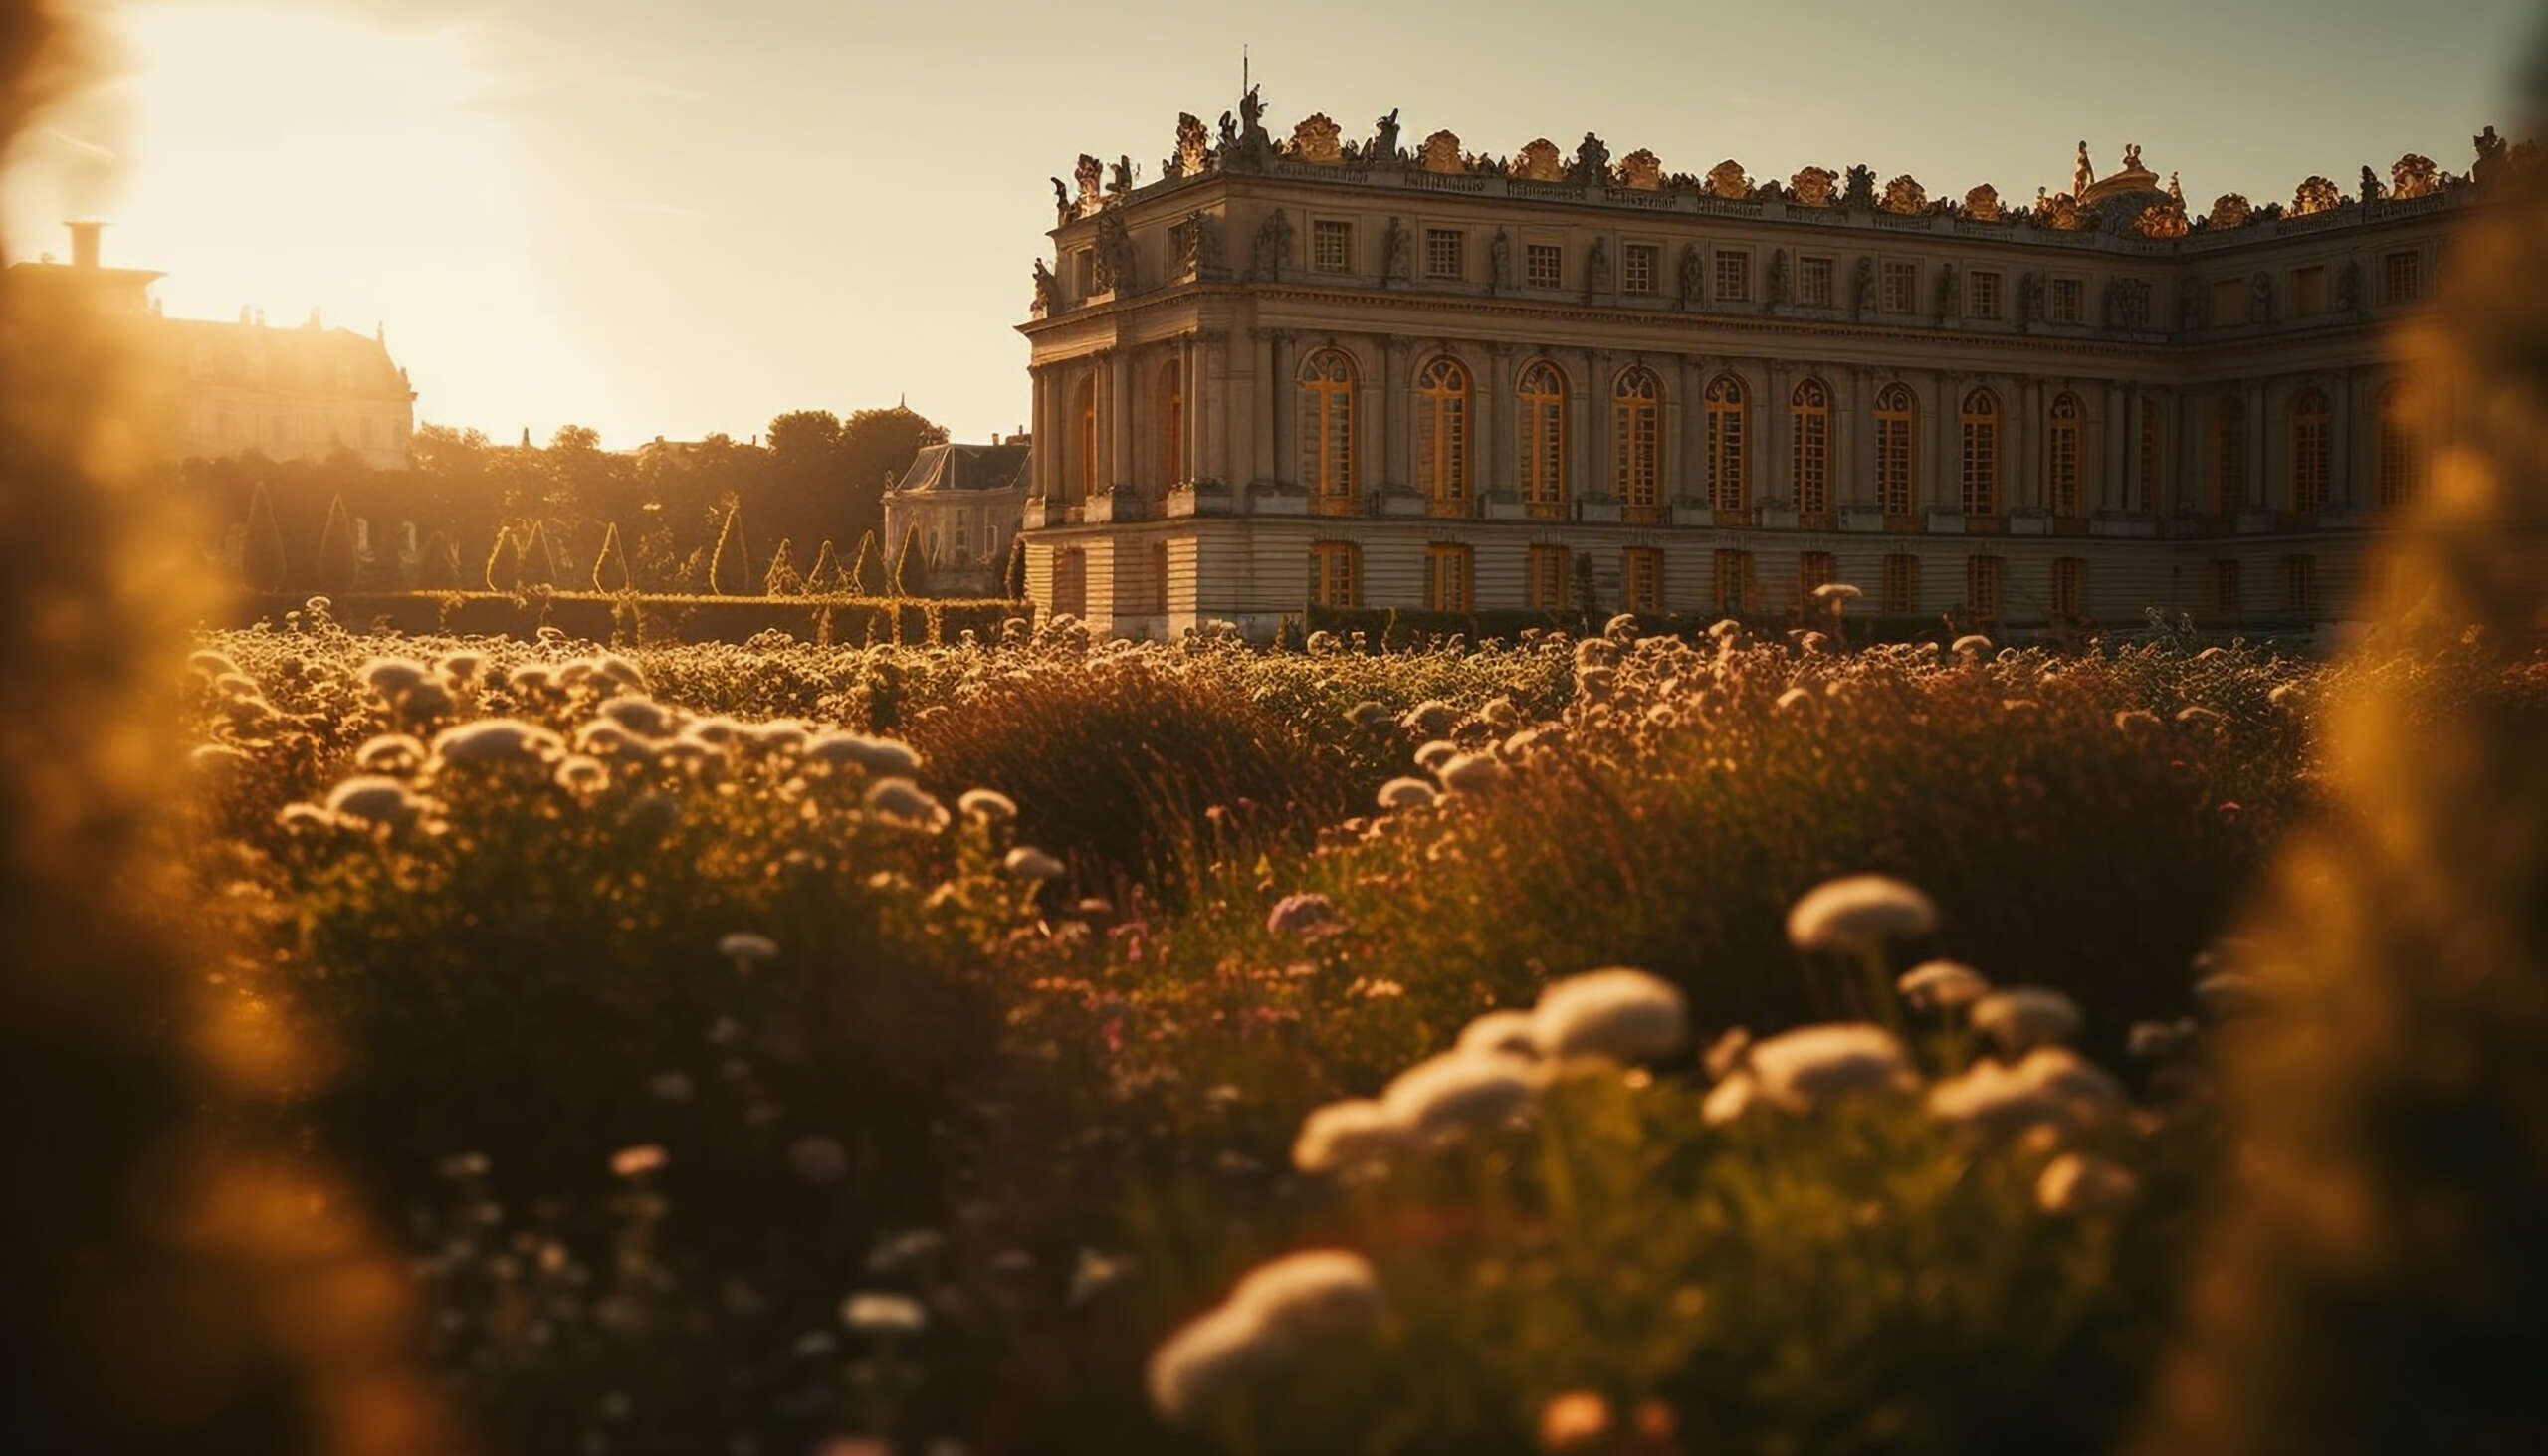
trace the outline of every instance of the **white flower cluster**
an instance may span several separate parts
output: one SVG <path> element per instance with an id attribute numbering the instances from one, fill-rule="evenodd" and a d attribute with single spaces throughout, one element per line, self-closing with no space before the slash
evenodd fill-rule
<path id="1" fill-rule="evenodd" d="M 1296 1361 L 1314 1350 L 1363 1335 L 1376 1327 L 1386 1308 L 1376 1270 L 1363 1255 L 1347 1250 L 1324 1249 L 1298 1252 L 1264 1264 L 1244 1277 L 1223 1302 L 1184 1326 L 1154 1352 L 1147 1368 L 1147 1387 L 1155 1409 L 1171 1423 L 1191 1422 L 1267 1372 Z"/>

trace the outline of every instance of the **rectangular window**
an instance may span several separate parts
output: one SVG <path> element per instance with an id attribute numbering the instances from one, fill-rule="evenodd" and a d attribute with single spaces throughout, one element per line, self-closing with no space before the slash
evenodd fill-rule
<path id="1" fill-rule="evenodd" d="M 1798 598 L 1801 607 L 1810 607 L 1813 589 L 1836 579 L 1835 561 L 1830 552 L 1800 552 L 1798 575 Z"/>
<path id="2" fill-rule="evenodd" d="M 2285 592 L 2285 607 L 2296 613 L 2314 612 L 2318 604 L 2314 555 L 2292 555 L 2284 558 Z"/>
<path id="3" fill-rule="evenodd" d="M 1834 259 L 1808 256 L 1800 258 L 1798 282 L 1798 303 L 1811 307 L 1831 307 L 1833 299 Z"/>
<path id="4" fill-rule="evenodd" d="M 1535 609 L 1551 611 L 1565 610 L 1568 605 L 1570 555 L 1567 547 L 1555 545 L 1534 545 L 1529 548 L 1528 568 L 1529 584 L 1529 604 Z"/>
<path id="5" fill-rule="evenodd" d="M 2050 601 L 2053 616 L 2063 618 L 2077 618 L 2083 614 L 2085 559 L 2076 557 L 2059 557 L 2052 562 Z"/>
<path id="6" fill-rule="evenodd" d="M 1315 271 L 1333 274 L 1344 274 L 1352 271 L 1354 224 L 1348 220 L 1320 220 L 1313 223 L 1312 252 L 1312 265 Z"/>
<path id="7" fill-rule="evenodd" d="M 1526 283 L 1530 288 L 1555 290 L 1563 287 L 1563 246 L 1558 244 L 1530 243 L 1525 248 Z"/>
<path id="8" fill-rule="evenodd" d="M 2315 315 L 2325 312 L 2327 306 L 2326 269 L 2324 265 L 2313 265 L 2294 270 L 2292 277 L 2292 310 L 2296 315 Z"/>
<path id="9" fill-rule="evenodd" d="M 1973 620 L 1976 624 L 1997 622 L 2002 610 L 2003 557 L 1989 555 L 1968 556 L 1966 603 Z"/>
<path id="10" fill-rule="evenodd" d="M 2248 287 L 2245 281 L 2235 278 L 2217 280 L 2211 285 L 2210 306 L 2210 323 L 2215 326 L 2235 325 L 2246 321 Z"/>
<path id="11" fill-rule="evenodd" d="M 1360 571 L 1359 548 L 1350 542 L 1317 542 L 1312 544 L 1311 567 L 1311 598 L 1315 605 L 1349 608 L 1360 605 Z"/>
<path id="12" fill-rule="evenodd" d="M 1166 254 L 1163 277 L 1173 278 L 1181 276 L 1185 261 L 1189 254 L 1189 243 L 1193 236 L 1193 224 L 1178 221 L 1169 226 L 1165 235 Z"/>
<path id="13" fill-rule="evenodd" d="M 1966 315 L 1972 319 L 1997 320 L 2002 316 L 2002 274 L 1992 271 L 1976 271 L 1968 276 L 1966 295 Z"/>
<path id="14" fill-rule="evenodd" d="M 1464 544 L 1436 543 L 1427 545 L 1425 561 L 1424 599 L 1427 610 L 1465 614 L 1473 609 L 1473 548 Z"/>
<path id="15" fill-rule="evenodd" d="M 1906 615 L 1918 611 L 1919 557 L 1906 553 L 1886 554 L 1882 560 L 1880 599 L 1881 610 L 1887 614 Z"/>
<path id="16" fill-rule="evenodd" d="M 1663 554 L 1659 549 L 1630 547 L 1624 550 L 1622 560 L 1622 582 L 1625 608 L 1633 612 L 1656 614 L 1663 610 Z"/>
<path id="17" fill-rule="evenodd" d="M 2390 305 L 2409 305 L 2420 301 L 2423 291 L 2422 255 L 2412 250 L 2389 253 L 2383 260 L 2384 302 Z"/>
<path id="18" fill-rule="evenodd" d="M 1715 298 L 1719 303 L 1743 303 L 1750 301 L 1750 253 L 1738 251 L 1719 251 L 1714 254 Z"/>
<path id="19" fill-rule="evenodd" d="M 2159 422 L 2159 406 L 2156 400 L 2144 399 L 2140 404 L 2141 453 L 2137 485 L 2138 497 L 2131 509 L 2142 512 L 2157 511 L 2161 446 Z"/>
<path id="20" fill-rule="evenodd" d="M 1749 609 L 1754 599 L 1755 579 L 1753 553 L 1747 550 L 1719 549 L 1713 555 L 1713 580 L 1714 602 L 1718 610 L 1730 613 Z"/>
<path id="21" fill-rule="evenodd" d="M 1095 292 L 1094 249 L 1083 248 L 1073 251 L 1071 263 L 1074 297 L 1084 298 Z"/>
<path id="22" fill-rule="evenodd" d="M 1464 249 L 1465 234 L 1455 229 L 1427 229 L 1425 236 L 1425 273 L 1429 279 L 1458 280 L 1465 277 Z"/>
<path id="23" fill-rule="evenodd" d="M 1918 265 L 1911 262 L 1887 262 L 1882 265 L 1880 276 L 1880 309 L 1885 313 L 1906 314 L 1916 312 L 1918 305 Z"/>
<path id="24" fill-rule="evenodd" d="M 2217 615 L 2228 617 L 2238 615 L 2240 609 L 2240 594 L 2238 562 L 2232 559 L 2214 559 L 2209 563 L 2212 609 Z"/>
<path id="25" fill-rule="evenodd" d="M 1632 244 L 1625 247 L 1622 254 L 1621 285 L 1625 294 L 1650 295 L 1656 291 L 1656 280 L 1659 273 L 1660 248 L 1651 244 Z"/>
<path id="26" fill-rule="evenodd" d="M 2047 309 L 2049 321 L 2064 323 L 2078 323 L 2084 321 L 2085 312 L 2084 304 L 2085 288 L 2084 280 L 2076 277 L 2056 277 L 2050 281 L 2050 291 Z"/>

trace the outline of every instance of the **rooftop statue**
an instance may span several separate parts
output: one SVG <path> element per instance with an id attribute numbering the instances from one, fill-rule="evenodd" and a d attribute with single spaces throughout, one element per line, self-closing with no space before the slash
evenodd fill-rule
<path id="1" fill-rule="evenodd" d="M 2412 153 L 2401 157 L 2392 167 L 2392 196 L 2402 200 L 2430 195 L 2442 190 L 2443 180 L 2431 158 Z"/>
<path id="2" fill-rule="evenodd" d="M 1424 171 L 1432 173 L 1456 173 L 1464 170 L 1464 161 L 1458 136 L 1449 130 L 1438 130 L 1427 137 L 1419 152 L 1420 165 Z"/>
<path id="3" fill-rule="evenodd" d="M 1104 166 L 1093 154 L 1080 154 L 1074 175 L 1077 185 L 1078 210 L 1084 215 L 1101 204 Z"/>
<path id="4" fill-rule="evenodd" d="M 1748 197 L 1751 191 L 1751 179 L 1739 163 L 1729 158 L 1712 169 L 1708 175 L 1705 186 L 1709 195 L 1721 198 L 1739 200 Z M 1828 192 L 1828 174 L 1825 172 L 1823 190 L 1826 197 Z"/>
<path id="5" fill-rule="evenodd" d="M 1650 150 L 1641 148 L 1621 159 L 1618 170 L 1620 183 L 1635 190 L 1658 190 L 1661 184 L 1660 159 Z"/>
<path id="6" fill-rule="evenodd" d="M 1057 209 L 1057 225 L 1066 224 L 1072 219 L 1073 207 L 1069 187 L 1059 176 L 1050 178 L 1055 192 Z"/>
<path id="7" fill-rule="evenodd" d="M 1606 182 L 1609 178 L 1609 152 L 1607 146 L 1593 133 L 1588 130 L 1580 144 L 1575 163 L 1573 180 L 1587 184 Z"/>
<path id="8" fill-rule="evenodd" d="M 1262 123 L 1264 104 L 1261 98 L 1261 87 L 1251 84 L 1242 96 L 1239 107 L 1241 123 L 1240 143 L 1251 148 L 1261 148 L 1268 144 L 1269 139 Z"/>
<path id="9" fill-rule="evenodd" d="M 1816 166 L 1808 166 L 1794 174 L 1790 184 L 1790 195 L 1799 204 L 1816 208 L 1829 206 L 1833 200 L 1837 175 L 1830 170 Z M 1712 191 L 1717 173 L 1712 172 L 1709 177 Z M 1741 169 L 1737 164 L 1735 170 L 1739 176 Z M 1722 164 L 1718 172 L 1725 170 Z"/>
<path id="10" fill-rule="evenodd" d="M 1379 118 L 1376 124 L 1376 133 L 1370 154 L 1378 159 L 1396 160 L 1399 154 L 1399 142 L 1400 128 L 1398 107 Z"/>
<path id="11" fill-rule="evenodd" d="M 1056 278 L 1039 256 L 1033 263 L 1033 294 L 1032 312 L 1034 316 L 1043 317 L 1059 311 L 1059 303 Z"/>
<path id="12" fill-rule="evenodd" d="M 1121 155 L 1113 166 L 1111 178 L 1107 191 L 1113 196 L 1130 192 L 1135 186 L 1135 170 L 1128 154 Z"/>
<path id="13" fill-rule="evenodd" d="M 2139 144 L 2127 142 L 2125 146 L 2121 171 L 2125 173 L 2136 173 L 2144 170 L 2141 157 L 2141 148 Z"/>
<path id="14" fill-rule="evenodd" d="M 2079 141 L 2074 169 L 2074 184 L 2071 190 L 2073 197 L 2083 195 L 2096 179 L 2089 155 L 2087 142 L 2083 139 Z"/>
<path id="15" fill-rule="evenodd" d="M 1964 214 L 1975 221 L 1990 222 L 2002 222 L 2004 215 L 2003 207 L 1996 188 L 1986 183 L 1972 189 L 1965 195 Z"/>
<path id="16" fill-rule="evenodd" d="M 1174 176 L 1194 176 L 1208 169 L 1210 162 L 1210 140 L 1204 123 L 1192 113 L 1180 113 L 1178 120 Z"/>
<path id="17" fill-rule="evenodd" d="M 1563 180 L 1564 170 L 1560 154 L 1555 143 L 1543 137 L 1528 143 L 1512 160 L 1512 175 L 1525 180 L 1553 182 Z"/>

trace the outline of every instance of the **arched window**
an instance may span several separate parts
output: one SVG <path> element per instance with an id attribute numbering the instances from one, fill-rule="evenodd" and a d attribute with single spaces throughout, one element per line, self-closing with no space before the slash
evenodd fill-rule
<path id="1" fill-rule="evenodd" d="M 2377 488 L 2379 505 L 2392 508 L 2412 502 L 2420 492 L 2420 464 L 2405 386 L 2395 380 L 2383 385 L 2377 396 Z"/>
<path id="2" fill-rule="evenodd" d="M 1879 507 L 1887 517 L 1908 519 L 1912 514 L 1917 493 L 1916 460 L 1917 406 L 1911 391 L 1904 383 L 1894 382 L 1878 393 L 1875 410 L 1876 483 Z"/>
<path id="3" fill-rule="evenodd" d="M 1791 398 L 1792 429 L 1793 489 L 1797 509 L 1805 515 L 1829 513 L 1828 456 L 1830 433 L 1830 392 L 1820 379 L 1808 377 L 1798 383 Z"/>
<path id="4" fill-rule="evenodd" d="M 2332 464 L 2331 417 L 2326 395 L 2314 387 L 2297 392 L 2289 404 L 2289 443 L 2290 509 L 2296 513 L 2315 513 L 2327 503 Z"/>
<path id="5" fill-rule="evenodd" d="M 1298 377 L 1299 465 L 1301 481 L 1321 511 L 1332 514 L 1352 512 L 1356 495 L 1355 422 L 1356 371 L 1350 358 L 1338 349 L 1320 349 L 1303 360 Z"/>
<path id="6" fill-rule="evenodd" d="M 1639 365 L 1621 372 L 1613 387 L 1613 426 L 1614 494 L 1624 507 L 1628 520 L 1649 522 L 1659 520 L 1662 503 L 1661 383 L 1653 371 Z"/>
<path id="7" fill-rule="evenodd" d="M 1157 488 L 1162 491 L 1185 478 L 1186 473 L 1184 455 L 1184 396 L 1181 361 L 1171 358 L 1162 368 L 1158 377 L 1155 419 L 1156 430 Z"/>
<path id="8" fill-rule="evenodd" d="M 1961 509 L 1966 515 L 1988 517 L 2000 514 L 2001 412 L 1997 395 L 1985 388 L 1975 388 L 1962 399 L 1959 415 L 1961 438 Z"/>
<path id="9" fill-rule="evenodd" d="M 1430 515 L 1466 516 L 1470 497 L 1468 435 L 1470 382 L 1466 369 L 1456 360 L 1445 355 L 1431 359 L 1417 375 L 1414 448 L 1416 484 L 1426 498 Z"/>
<path id="10" fill-rule="evenodd" d="M 1567 516 L 1568 486 L 1565 458 L 1567 442 L 1566 380 L 1553 364 L 1540 360 L 1524 371 L 1517 387 L 1517 427 L 1519 435 L 1522 491 L 1530 517 L 1563 520 Z"/>
<path id="11" fill-rule="evenodd" d="M 2049 407 L 2047 427 L 2047 456 L 2049 503 L 2056 518 L 2075 518 L 2084 514 L 2083 480 L 2085 464 L 2083 407 L 2077 395 L 2066 391 L 2056 396 Z"/>
<path id="12" fill-rule="evenodd" d="M 1096 476 L 1097 424 L 1095 376 L 1091 373 L 1080 380 L 1075 390 L 1072 411 L 1073 429 L 1065 474 L 1066 504 L 1088 500 Z"/>
<path id="13" fill-rule="evenodd" d="M 1744 384 L 1733 374 L 1720 374 L 1709 382 L 1703 395 L 1706 414 L 1705 446 L 1714 507 L 1719 512 L 1740 512 L 1747 507 L 1747 452 Z"/>
<path id="14" fill-rule="evenodd" d="M 2245 433 L 2242 402 L 2235 396 L 2224 395 L 2215 402 L 2212 416 L 2211 463 L 2212 509 L 2217 514 L 2230 514 L 2243 505 Z"/>

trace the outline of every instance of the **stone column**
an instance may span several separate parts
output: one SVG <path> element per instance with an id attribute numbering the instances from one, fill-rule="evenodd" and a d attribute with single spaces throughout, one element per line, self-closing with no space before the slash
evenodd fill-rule
<path id="1" fill-rule="evenodd" d="M 1032 455 L 1032 467 L 1029 480 L 1029 497 L 1043 499 L 1048 493 L 1049 465 L 1054 445 L 1050 413 L 1051 380 L 1049 367 L 1030 367 L 1030 435 Z"/>
<path id="2" fill-rule="evenodd" d="M 1485 465 L 1481 491 L 1508 492 L 1514 491 L 1514 427 L 1505 419 L 1512 390 L 1510 350 L 1507 345 L 1491 342 L 1485 345 L 1486 361 L 1475 393 L 1477 434 L 1472 441 L 1472 450 L 1482 453 Z"/>
<path id="3" fill-rule="evenodd" d="M 1794 432 L 1788 418 L 1793 385 L 1788 367 L 1775 361 L 1765 366 L 1762 393 L 1752 414 L 1759 443 L 1760 469 L 1756 472 L 1755 495 L 1758 499 L 1785 499 L 1791 508 L 1801 509 L 1794 477 Z"/>
<path id="4" fill-rule="evenodd" d="M 2245 498 L 2239 505 L 2260 509 L 2269 500 L 2266 470 L 2271 457 L 2266 442 L 2275 433 L 2266 412 L 2267 391 L 2263 380 L 2247 382 L 2243 387 L 2243 402 L 2246 424 L 2245 454 L 2246 460 Z"/>
<path id="5" fill-rule="evenodd" d="M 1832 478 L 1829 484 L 1835 506 L 1874 504 L 1874 481 L 1873 432 L 1870 419 L 1871 399 L 1869 372 L 1863 367 L 1849 366 L 1832 379 L 1834 416 L 1829 446 Z"/>
<path id="6" fill-rule="evenodd" d="M 1229 461 L 1226 422 L 1226 395 L 1230 385 L 1226 364 L 1226 331 L 1211 330 L 1201 333 L 1195 355 L 1198 362 L 1196 391 L 1197 445 L 1193 468 L 1194 479 L 1228 482 L 1233 474 Z"/>
<path id="7" fill-rule="evenodd" d="M 1383 465 L 1381 484 L 1394 490 L 1406 487 L 1411 479 L 1411 423 L 1407 341 L 1394 336 L 1382 335 L 1378 338 L 1382 370 L 1380 416 L 1381 449 L 1377 457 Z"/>
<path id="8" fill-rule="evenodd" d="M 1922 488 L 1913 504 L 1915 514 L 1934 505 L 1960 507 L 1960 472 L 1956 464 L 1960 443 L 1958 400 L 1951 397 L 1951 386 L 1943 371 L 1933 369 L 1924 372 L 1922 390 L 1926 397 L 1924 413 L 1935 425 L 1924 440 L 1915 443 L 1926 457 L 1921 463 L 1919 484 Z"/>
<path id="9" fill-rule="evenodd" d="M 2105 404 L 2098 455 L 2103 464 L 2095 503 L 2110 508 L 2120 505 L 2125 498 L 2125 475 L 2130 457 L 2128 436 L 2124 427 L 2128 408 L 2125 386 L 2118 380 L 2108 380 L 2105 386 Z"/>
<path id="10" fill-rule="evenodd" d="M 1583 365 L 1570 390 L 1570 424 L 1572 428 L 1569 493 L 1570 504 L 1592 494 L 1609 494 L 1611 484 L 1606 464 L 1608 457 L 1608 389 L 1605 381 L 1607 353 L 1588 348 L 1582 352 Z"/>
<path id="11" fill-rule="evenodd" d="M 1679 394 L 1682 404 L 1677 486 L 1667 486 L 1667 496 L 1685 495 L 1713 503 L 1713 483 L 1709 480 L 1705 441 L 1706 408 L 1702 395 L 1709 377 L 1704 357 L 1686 354 L 1679 357 Z"/>
<path id="12" fill-rule="evenodd" d="M 1252 327 L 1248 331 L 1251 344 L 1251 390 L 1253 402 L 1250 412 L 1251 479 L 1258 484 L 1275 480 L 1274 431 L 1273 342 L 1270 330 Z"/>
<path id="13" fill-rule="evenodd" d="M 2141 385 L 2135 383 L 2122 388 L 2122 414 L 2116 426 L 2122 437 L 2122 476 L 2113 494 L 2113 503 L 2117 509 L 2129 512 L 2146 512 L 2149 508 L 2142 494 L 2146 454 L 2139 418 L 2144 407 Z"/>
<path id="14" fill-rule="evenodd" d="M 1132 354 L 1129 349 L 1119 346 L 1109 351 L 1108 400 L 1110 459 L 1106 483 L 1120 490 L 1133 487 L 1135 473 L 1134 388 Z"/>
<path id="15" fill-rule="evenodd" d="M 1267 383 L 1262 388 L 1271 402 L 1267 418 L 1271 434 L 1272 480 L 1294 485 L 1300 484 L 1297 431 L 1294 422 L 1298 392 L 1292 379 L 1291 334 L 1283 329 L 1268 330 L 1270 357 Z"/>

